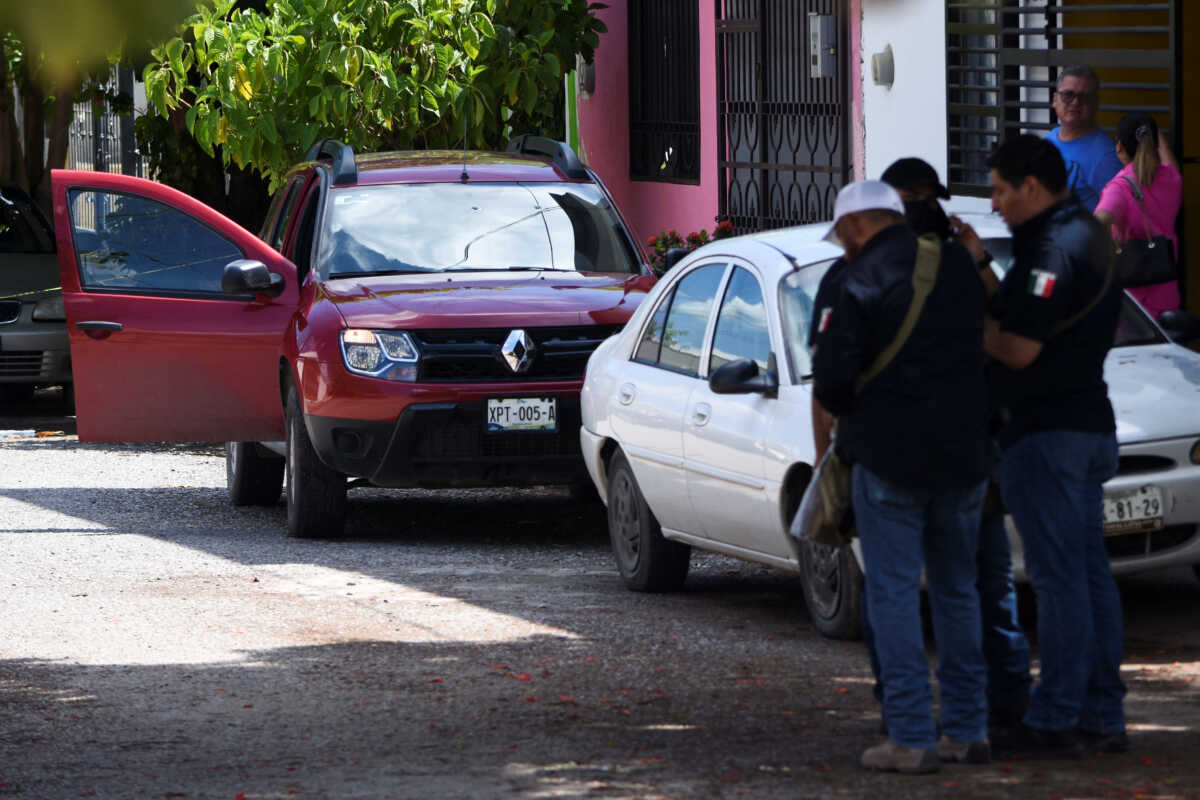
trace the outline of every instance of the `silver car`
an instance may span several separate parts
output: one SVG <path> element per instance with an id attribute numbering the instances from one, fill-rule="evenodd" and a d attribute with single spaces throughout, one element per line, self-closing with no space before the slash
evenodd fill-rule
<path id="1" fill-rule="evenodd" d="M 68 340 L 59 278 L 54 233 L 24 190 L 0 185 L 0 400 L 26 400 L 38 385 L 62 385 L 68 399 L 72 382 Z"/>

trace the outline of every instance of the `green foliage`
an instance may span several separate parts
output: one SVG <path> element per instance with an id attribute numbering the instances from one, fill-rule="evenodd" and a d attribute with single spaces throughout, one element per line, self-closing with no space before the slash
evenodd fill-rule
<path id="1" fill-rule="evenodd" d="M 590 61 L 604 26 L 591 12 L 602 5 L 580 0 L 269 0 L 266 12 L 236 8 L 233 0 L 210 0 L 185 22 L 178 35 L 155 48 L 143 75 L 150 106 L 164 116 L 185 108 L 185 126 L 207 153 L 219 152 L 227 163 L 258 169 L 276 188 L 285 173 L 321 136 L 334 136 L 362 151 L 461 146 L 465 127 L 470 147 L 501 150 L 510 131 L 561 134 L 560 99 L 563 77 L 579 53 Z"/>

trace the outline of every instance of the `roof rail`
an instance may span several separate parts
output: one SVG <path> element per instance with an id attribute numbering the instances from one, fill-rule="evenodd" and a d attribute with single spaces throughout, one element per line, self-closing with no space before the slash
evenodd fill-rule
<path id="1" fill-rule="evenodd" d="M 328 156 L 332 161 L 332 185 L 340 185 L 353 184 L 357 182 L 357 168 L 353 148 L 335 139 L 327 137 L 319 140 L 313 145 L 306 156 L 305 161 L 316 161 Z"/>
<path id="2" fill-rule="evenodd" d="M 545 156 L 551 158 L 554 164 L 560 168 L 567 177 L 576 180 L 589 180 L 591 176 L 570 146 L 564 142 L 541 136 L 530 134 L 521 134 L 510 140 L 506 152 L 514 153 Z"/>

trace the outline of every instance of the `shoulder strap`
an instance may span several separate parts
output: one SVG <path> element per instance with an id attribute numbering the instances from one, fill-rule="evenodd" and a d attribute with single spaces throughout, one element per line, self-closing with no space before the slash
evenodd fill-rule
<path id="1" fill-rule="evenodd" d="M 867 371 L 860 375 L 856 383 L 856 394 L 861 392 L 867 383 L 879 375 L 892 361 L 908 340 L 922 311 L 924 304 L 936 281 L 940 263 L 941 251 L 941 240 L 934 234 L 925 234 L 918 239 L 918 247 L 912 277 L 913 296 L 901 325 L 895 337 L 884 350 L 880 353 Z"/>
<path id="2" fill-rule="evenodd" d="M 1140 186 L 1136 180 L 1127 175 L 1124 178 L 1130 186 L 1141 216 L 1145 233 L 1147 239 L 1152 238 L 1157 235 L 1154 232 L 1145 209 L 1144 195 Z"/>
<path id="3" fill-rule="evenodd" d="M 1050 339 L 1060 335 L 1083 319 L 1089 313 L 1094 309 L 1108 292 L 1114 280 L 1116 255 L 1110 244 L 1108 263 L 1103 282 L 1099 291 L 1081 310 L 1052 328 L 1050 332 Z"/>

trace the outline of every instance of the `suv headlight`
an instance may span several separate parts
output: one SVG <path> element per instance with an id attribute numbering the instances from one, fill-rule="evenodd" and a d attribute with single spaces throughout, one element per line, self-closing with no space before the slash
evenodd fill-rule
<path id="1" fill-rule="evenodd" d="M 413 341 L 406 333 L 397 331 L 375 331 L 363 329 L 346 329 L 341 332 L 341 347 L 345 366 L 352 373 L 389 380 L 412 382 L 416 380 L 419 353 Z"/>
<path id="2" fill-rule="evenodd" d="M 46 297 L 37 301 L 32 312 L 32 319 L 36 321 L 65 321 L 65 310 L 62 294 L 50 297 Z"/>

